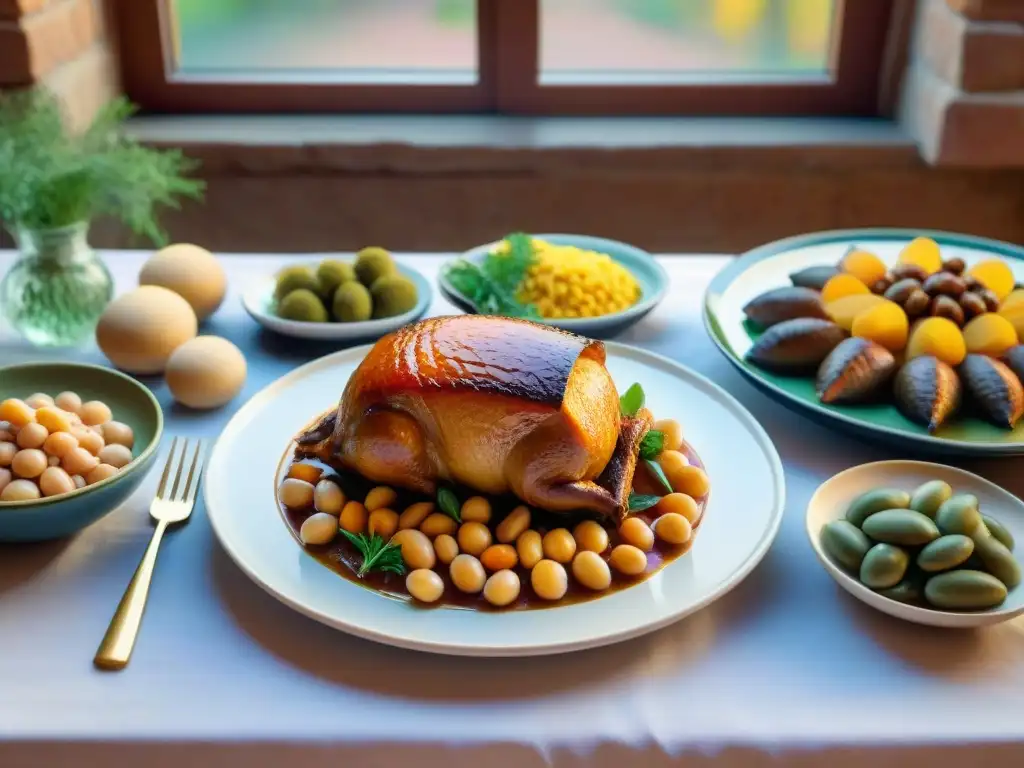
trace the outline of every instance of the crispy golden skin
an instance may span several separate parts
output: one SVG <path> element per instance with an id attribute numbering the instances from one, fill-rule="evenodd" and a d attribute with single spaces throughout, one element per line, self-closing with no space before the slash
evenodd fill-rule
<path id="1" fill-rule="evenodd" d="M 348 382 L 337 411 L 298 439 L 300 446 L 335 460 L 371 480 L 430 494 L 444 481 L 457 482 L 491 495 L 512 492 L 529 504 L 552 511 L 584 510 L 614 518 L 624 516 L 637 444 L 649 427 L 649 414 L 622 434 L 617 390 L 606 368 L 603 344 L 539 324 L 507 318 L 468 315 L 425 320 L 380 338 Z M 633 456 L 612 461 L 617 446 Z"/>

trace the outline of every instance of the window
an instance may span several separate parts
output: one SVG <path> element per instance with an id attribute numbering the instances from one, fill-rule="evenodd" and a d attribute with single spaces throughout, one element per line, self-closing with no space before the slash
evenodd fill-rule
<path id="1" fill-rule="evenodd" d="M 125 87 L 129 96 L 151 111 L 192 112 L 498 112 L 518 114 L 874 114 L 892 0 L 118 0 Z"/>

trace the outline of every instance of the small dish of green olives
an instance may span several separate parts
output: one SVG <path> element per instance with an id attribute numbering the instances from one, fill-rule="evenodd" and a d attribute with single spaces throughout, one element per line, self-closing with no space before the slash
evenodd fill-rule
<path id="1" fill-rule="evenodd" d="M 960 628 L 978 627 L 1003 622 L 1024 613 L 1024 590 L 1021 563 L 1014 551 L 1016 541 L 1024 538 L 1024 504 L 1017 497 L 984 478 L 958 468 L 928 462 L 896 460 L 864 464 L 839 473 L 821 485 L 810 500 L 806 515 L 806 532 L 819 561 L 843 589 L 869 605 L 892 616 L 925 625 Z"/>
<path id="2" fill-rule="evenodd" d="M 371 247 L 360 250 L 353 259 L 326 258 L 319 261 L 290 265 L 254 285 L 242 294 L 242 303 L 248 314 L 262 326 L 283 335 L 314 340 L 348 342 L 378 338 L 423 316 L 429 307 L 432 293 L 430 283 L 417 271 L 394 260 L 384 248 Z"/>

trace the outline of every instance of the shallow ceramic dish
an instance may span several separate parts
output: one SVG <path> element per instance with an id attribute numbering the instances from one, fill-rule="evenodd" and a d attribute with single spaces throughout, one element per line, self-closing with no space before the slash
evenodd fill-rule
<path id="1" fill-rule="evenodd" d="M 640 320 L 658 305 L 668 291 L 669 279 L 667 272 L 649 253 L 633 246 L 620 242 L 603 238 L 571 234 L 533 234 L 533 238 L 544 240 L 555 244 L 570 245 L 606 254 L 629 270 L 641 286 L 642 293 L 638 302 L 625 310 L 600 317 L 584 318 L 541 319 L 540 322 L 593 338 L 607 338 L 624 330 Z M 448 280 L 443 266 L 439 278 L 439 287 L 444 297 L 467 313 L 476 313 L 477 309 L 468 298 L 459 293 Z M 482 261 L 501 241 L 497 241 L 471 249 L 463 254 L 463 258 L 475 263 Z"/>
<path id="2" fill-rule="evenodd" d="M 1006 621 L 1024 613 L 1024 585 L 1011 590 L 1003 604 L 990 610 L 970 612 L 955 612 L 904 604 L 881 595 L 864 585 L 831 559 L 821 546 L 820 531 L 826 523 L 843 518 L 851 501 L 863 492 L 880 487 L 901 488 L 909 492 L 922 483 L 936 479 L 945 481 L 958 493 L 971 493 L 978 497 L 982 510 L 1003 524 L 1018 541 L 1024 540 L 1024 504 L 1012 494 L 984 478 L 961 469 L 928 462 L 895 460 L 870 463 L 854 467 L 835 475 L 820 486 L 810 500 L 806 514 L 806 532 L 819 561 L 842 588 L 868 605 L 892 616 L 921 624 L 944 627 L 965 628 L 985 626 Z"/>
<path id="3" fill-rule="evenodd" d="M 402 275 L 413 281 L 417 288 L 418 300 L 416 306 L 406 313 L 392 317 L 360 322 L 342 323 L 336 322 L 318 323 L 295 321 L 280 318 L 273 313 L 274 303 L 275 276 L 271 275 L 254 285 L 242 295 L 243 306 L 250 316 L 265 328 L 280 334 L 297 338 L 348 343 L 378 338 L 422 317 L 430 306 L 432 293 L 431 285 L 419 272 L 401 263 L 396 263 Z M 316 267 L 319 262 L 312 262 L 306 266 Z"/>
<path id="4" fill-rule="evenodd" d="M 924 427 L 907 420 L 891 402 L 872 405 L 825 405 L 818 401 L 813 377 L 789 377 L 776 375 L 747 362 L 744 357 L 756 338 L 746 328 L 742 308 L 750 299 L 771 288 L 790 284 L 789 275 L 807 266 L 836 264 L 852 243 L 878 255 L 886 264 L 893 264 L 901 248 L 916 236 L 929 236 L 939 243 L 944 258 L 960 256 L 969 266 L 982 259 L 996 257 L 1005 260 L 1019 281 L 1024 281 L 1024 248 L 993 240 L 943 232 L 903 229 L 865 229 L 827 232 L 801 236 L 772 243 L 748 253 L 728 265 L 712 281 L 706 293 L 703 314 L 708 334 L 727 358 L 754 385 L 789 408 L 825 425 L 868 439 L 885 441 L 889 444 L 943 454 L 1012 455 L 1024 453 L 1024 420 L 1014 430 L 1006 430 L 973 417 L 958 416 L 931 435 Z"/>
<path id="5" fill-rule="evenodd" d="M 607 366 L 620 390 L 638 380 L 644 385 L 648 406 L 656 413 L 681 419 L 688 439 L 702 457 L 714 488 L 693 549 L 647 580 L 596 600 L 539 610 L 482 612 L 443 607 L 427 610 L 405 601 L 389 598 L 337 575 L 298 545 L 281 517 L 274 493 L 278 466 L 292 439 L 314 416 L 334 406 L 344 385 L 370 348 L 362 347 L 336 353 L 296 369 L 253 397 L 229 422 L 211 454 L 204 489 L 208 515 L 218 539 L 235 563 L 265 590 L 298 611 L 332 627 L 385 644 L 431 652 L 472 656 L 528 656 L 579 650 L 625 640 L 663 627 L 718 599 L 743 580 L 766 553 L 779 528 L 784 502 L 784 479 L 779 457 L 765 432 L 739 403 L 710 381 L 665 358 L 623 345 L 608 343 Z"/>
<path id="6" fill-rule="evenodd" d="M 163 428 L 162 409 L 150 390 L 131 377 L 109 368 L 91 365 L 66 363 L 29 363 L 0 368 L 0 400 L 10 397 L 24 398 L 36 392 L 55 394 L 65 390 L 74 390 L 85 400 L 101 400 L 112 408 L 115 419 L 131 426 L 135 436 L 134 461 L 111 478 L 63 495 L 24 502 L 0 503 L 0 541 L 39 541 L 67 536 L 93 523 L 120 505 L 138 488 L 155 459 Z"/>

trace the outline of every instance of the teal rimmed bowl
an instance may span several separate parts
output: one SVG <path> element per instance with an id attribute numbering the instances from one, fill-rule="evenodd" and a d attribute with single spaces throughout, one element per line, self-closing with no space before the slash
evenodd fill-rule
<path id="1" fill-rule="evenodd" d="M 656 307 L 667 293 L 670 281 L 667 273 L 651 254 L 632 245 L 600 237 L 572 234 L 531 234 L 530 237 L 561 245 L 568 245 L 606 254 L 630 271 L 641 287 L 641 297 L 637 303 L 623 311 L 592 318 L 541 319 L 539 322 L 588 337 L 605 338 L 616 335 L 640 320 Z M 446 275 L 450 262 L 442 267 L 439 279 L 440 292 L 452 303 L 464 311 L 476 314 L 478 310 L 469 298 L 463 295 L 451 284 Z M 500 244 L 501 240 L 476 247 L 464 253 L 461 257 L 473 263 L 479 263 Z"/>
<path id="2" fill-rule="evenodd" d="M 65 537 L 95 522 L 120 505 L 137 489 L 155 460 L 163 428 L 163 414 L 158 402 L 149 389 L 131 377 L 109 368 L 95 365 L 45 362 L 0 367 L 0 401 L 11 397 L 24 398 L 38 391 L 53 395 L 68 390 L 76 391 L 84 401 L 101 400 L 111 407 L 115 420 L 128 424 L 135 434 L 134 460 L 113 477 L 63 495 L 22 502 L 0 502 L 0 541 L 11 542 L 40 541 Z"/>
<path id="3" fill-rule="evenodd" d="M 894 264 L 901 248 L 917 236 L 927 236 L 939 243 L 943 258 L 962 257 L 969 267 L 981 259 L 998 258 L 1006 262 L 1019 282 L 1024 282 L 1024 248 L 1009 243 L 950 232 L 909 229 L 875 228 L 870 229 L 828 231 L 789 238 L 762 246 L 734 260 L 714 277 L 706 293 L 703 311 L 705 326 L 711 338 L 728 360 L 756 387 L 785 406 L 825 426 L 874 442 L 884 441 L 886 445 L 937 455 L 1003 456 L 1024 454 L 1024 419 L 1013 430 L 999 428 L 967 412 L 954 417 L 934 434 L 905 418 L 892 402 L 852 405 L 824 405 L 817 400 L 814 377 L 787 377 L 768 372 L 744 360 L 755 338 L 746 327 L 742 308 L 748 300 L 772 288 L 791 284 L 788 275 L 804 267 L 837 263 L 849 246 L 854 244 L 878 255 L 886 264 Z"/>

